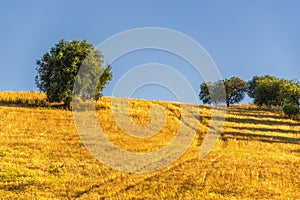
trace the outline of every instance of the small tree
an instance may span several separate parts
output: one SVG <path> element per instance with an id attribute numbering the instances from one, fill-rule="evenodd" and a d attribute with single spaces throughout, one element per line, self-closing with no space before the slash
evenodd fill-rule
<path id="1" fill-rule="evenodd" d="M 212 87 L 212 83 L 210 82 L 203 82 L 200 86 L 200 95 L 199 93 L 200 101 L 201 99 L 203 103 L 206 104 L 211 104 L 212 102 L 210 94 L 209 89 L 210 88 Z"/>
<path id="2" fill-rule="evenodd" d="M 224 103 L 226 102 L 225 98 L 225 94 L 224 81 L 222 80 L 218 80 L 220 81 L 212 82 L 203 82 L 200 86 L 200 92 L 199 96 L 203 103 L 211 104 L 212 103 L 216 105 L 217 104 Z"/>
<path id="3" fill-rule="evenodd" d="M 295 119 L 296 116 L 300 114 L 300 109 L 298 105 L 292 104 L 286 104 L 283 106 L 283 110 L 285 114 L 286 115 L 290 118 Z"/>
<path id="4" fill-rule="evenodd" d="M 36 86 L 47 95 L 47 101 L 52 102 L 64 102 L 65 108 L 70 108 L 70 104 L 72 100 L 72 91 L 76 76 L 81 65 L 88 62 L 92 70 L 84 74 L 87 76 L 79 81 L 86 84 L 90 83 L 85 79 L 94 79 L 99 80 L 94 96 L 96 99 L 100 97 L 105 84 L 112 78 L 111 69 L 109 65 L 105 70 L 103 67 L 103 57 L 100 51 L 94 49 L 92 45 L 85 40 L 81 42 L 77 40 L 71 41 L 66 41 L 62 39 L 55 46 L 50 49 L 50 52 L 45 53 L 41 59 L 36 62 L 37 66 L 36 69 L 38 74 L 35 78 Z"/>
<path id="5" fill-rule="evenodd" d="M 214 104 L 221 103 L 226 103 L 227 107 L 233 104 L 238 103 L 243 100 L 246 90 L 246 82 L 241 79 L 242 78 L 236 77 L 231 77 L 233 78 L 218 81 L 211 83 L 213 82 L 203 82 L 200 86 L 200 92 L 199 96 L 203 103 L 209 103 L 207 104 L 216 103 Z M 225 90 L 225 94 L 222 93 L 222 89 Z"/>
<path id="6" fill-rule="evenodd" d="M 246 84 L 247 85 L 245 81 L 238 77 L 233 77 L 229 79 L 225 79 L 224 84 L 225 84 L 226 96 L 226 104 L 228 107 L 232 104 L 238 103 L 242 101 L 244 99 L 247 86 L 246 88 Z"/>

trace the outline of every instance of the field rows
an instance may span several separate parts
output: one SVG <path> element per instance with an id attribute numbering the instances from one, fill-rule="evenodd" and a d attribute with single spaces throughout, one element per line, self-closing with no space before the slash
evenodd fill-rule
<path id="1" fill-rule="evenodd" d="M 213 151 L 203 159 L 197 158 L 203 136 L 210 123 L 210 109 L 206 107 L 200 107 L 201 117 L 193 116 L 201 122 L 197 128 L 198 135 L 189 149 L 182 157 L 168 167 L 151 173 L 139 174 L 123 172 L 107 167 L 92 156 L 81 141 L 75 127 L 72 112 L 63 110 L 6 106 L 0 106 L 0 160 L 0 199 L 98 199 L 102 198 L 121 199 L 139 198 L 144 199 L 300 199 L 300 122 L 285 119 L 279 114 L 250 106 L 238 106 L 228 109 L 222 135 Z M 116 124 L 111 109 L 111 98 L 104 98 L 97 105 L 102 108 L 96 112 L 100 124 L 109 139 L 116 145 L 129 151 L 140 152 L 151 152 L 159 149 L 166 145 L 173 138 L 180 123 L 180 105 L 172 103 L 130 100 L 130 113 L 135 123 L 144 126 L 150 123 L 149 110 L 150 106 L 156 103 L 166 107 L 167 122 L 158 134 L 148 139 L 139 139 L 126 135 Z M 124 115 L 121 109 L 117 111 L 120 116 Z"/>

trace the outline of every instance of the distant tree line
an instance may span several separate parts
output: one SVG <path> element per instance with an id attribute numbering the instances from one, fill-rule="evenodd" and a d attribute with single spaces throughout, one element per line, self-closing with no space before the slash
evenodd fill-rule
<path id="1" fill-rule="evenodd" d="M 108 64 L 105 68 L 103 65 L 103 56 L 101 52 L 93 47 L 93 45 L 85 40 L 81 41 L 76 40 L 70 41 L 66 41 L 62 39 L 36 62 L 37 66 L 36 68 L 37 72 L 35 79 L 36 86 L 47 95 L 47 102 L 63 102 L 65 108 L 71 108 L 72 97 L 75 96 L 84 101 L 88 99 L 93 99 L 98 100 L 102 95 L 102 91 L 107 83 L 112 79 L 111 67 Z M 229 79 L 220 80 L 215 82 L 203 82 L 200 86 L 200 92 L 199 96 L 203 103 L 212 104 L 224 103 L 228 106 L 239 103 L 244 99 L 246 94 L 250 97 L 254 99 L 254 104 L 261 106 L 282 106 L 285 113 L 291 117 L 299 114 L 300 84 L 298 81 L 281 79 L 268 75 L 264 76 L 254 76 L 251 80 L 246 82 L 239 77 L 232 77 Z M 83 73 L 78 73 L 81 66 L 85 67 Z M 75 80 L 77 85 L 74 88 Z"/>
<path id="2" fill-rule="evenodd" d="M 226 103 L 227 107 L 233 104 L 240 103 L 244 99 L 246 94 L 251 98 L 253 98 L 255 104 L 259 106 L 282 106 L 287 115 L 291 117 L 299 114 L 300 84 L 297 80 L 287 80 L 274 77 L 274 76 L 267 75 L 265 76 L 254 76 L 251 80 L 246 82 L 239 77 L 233 77 L 229 79 L 220 80 L 215 82 L 203 82 L 200 86 L 200 92 L 199 96 L 203 103 L 209 104 Z M 222 99 L 222 95 L 215 95 L 216 91 L 220 92 L 221 86 L 225 92 L 225 98 Z"/>

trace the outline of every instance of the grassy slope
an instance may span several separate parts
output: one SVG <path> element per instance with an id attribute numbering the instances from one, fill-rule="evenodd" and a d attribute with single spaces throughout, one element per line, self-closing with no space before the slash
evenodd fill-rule
<path id="1" fill-rule="evenodd" d="M 138 198 L 173 199 L 300 199 L 300 123 L 283 118 L 277 114 L 249 106 L 238 106 L 230 108 L 227 113 L 222 137 L 218 142 L 216 147 L 208 156 L 201 160 L 197 158 L 200 143 L 209 123 L 209 109 L 205 107 L 200 107 L 201 121 L 198 130 L 199 135 L 193 144 L 181 158 L 171 165 L 161 170 L 146 174 L 133 174 L 114 170 L 100 163 L 85 149 L 75 129 L 72 113 L 68 111 L 37 108 L 14 107 L 0 106 L 0 113 L 0 199 L 98 199 L 102 197 L 124 199 Z M 104 98 L 99 105 L 102 109 L 97 112 L 101 126 L 111 141 L 125 149 L 132 151 L 147 152 L 156 150 L 164 146 L 174 135 L 180 124 L 178 118 L 180 114 L 179 105 L 170 103 L 157 102 L 161 105 L 165 106 L 167 111 L 167 122 L 159 134 L 149 140 L 132 138 L 124 134 L 115 124 L 110 109 L 111 98 Z M 132 100 L 130 109 L 132 118 L 137 124 L 146 125 L 150 122 L 148 108 L 156 102 Z"/>

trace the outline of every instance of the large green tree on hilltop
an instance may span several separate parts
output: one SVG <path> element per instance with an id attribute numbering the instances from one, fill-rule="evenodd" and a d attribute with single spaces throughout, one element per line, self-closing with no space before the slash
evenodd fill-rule
<path id="1" fill-rule="evenodd" d="M 287 104 L 299 105 L 300 93 L 300 85 L 297 81 L 281 79 L 269 75 L 264 76 L 254 76 L 248 83 L 248 88 L 247 92 L 249 97 L 254 98 L 254 103 L 260 106 L 264 105 L 267 106 L 281 106 Z"/>
<path id="2" fill-rule="evenodd" d="M 97 80 L 97 86 L 92 96 L 97 100 L 102 95 L 101 93 L 104 87 L 112 77 L 110 66 L 103 68 L 103 56 L 100 51 L 96 50 L 93 46 L 85 40 L 81 41 L 76 40 L 70 41 L 66 41 L 62 38 L 55 46 L 50 49 L 50 52 L 45 53 L 40 60 L 37 60 L 36 65 L 37 75 L 35 78 L 36 85 L 41 91 L 46 93 L 48 102 L 64 102 L 65 108 L 70 108 L 70 104 L 72 100 L 72 92 L 75 81 L 75 79 L 81 65 L 87 65 L 89 66 L 84 68 L 88 71 L 84 73 L 85 77 L 82 77 L 77 80 L 83 87 L 88 88 L 87 84 L 89 84 L 91 80 Z M 88 94 L 82 94 L 83 96 Z"/>

